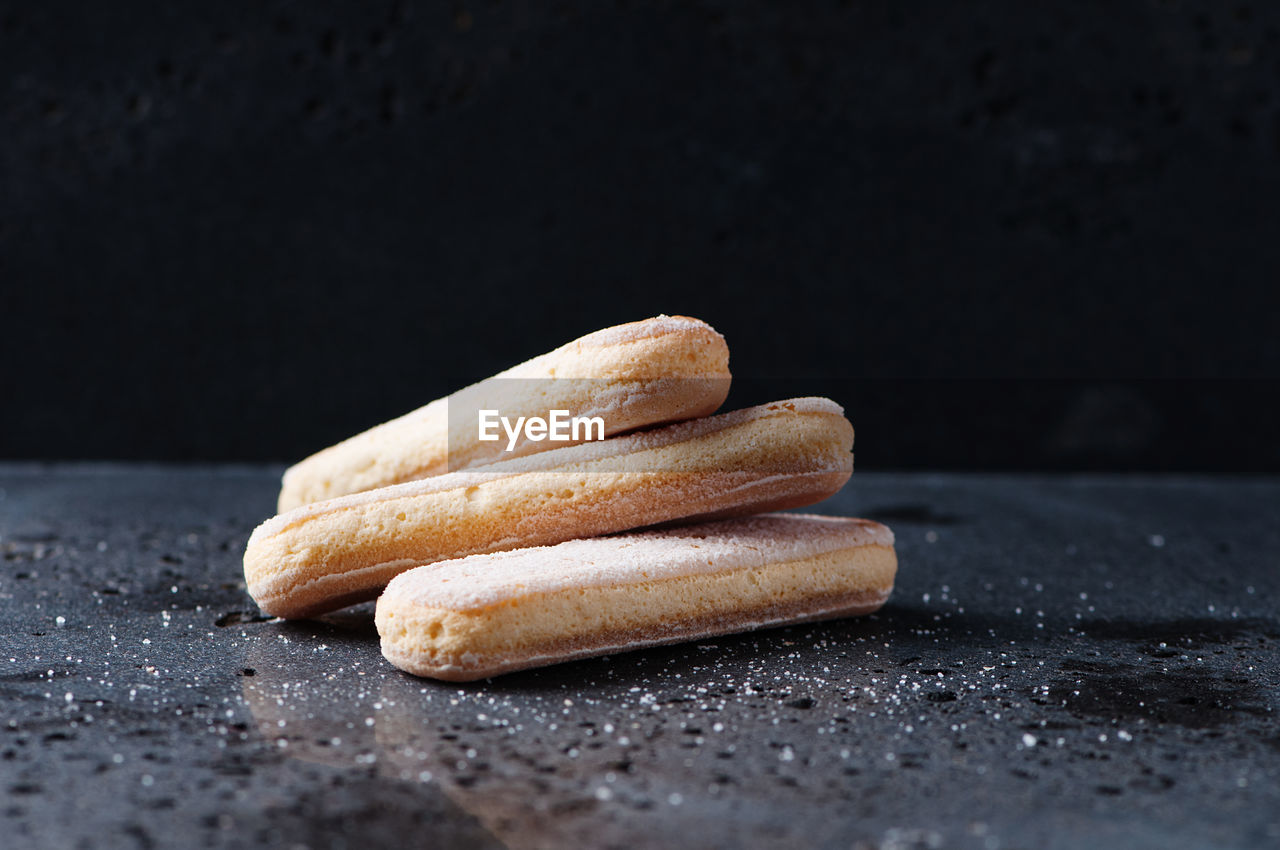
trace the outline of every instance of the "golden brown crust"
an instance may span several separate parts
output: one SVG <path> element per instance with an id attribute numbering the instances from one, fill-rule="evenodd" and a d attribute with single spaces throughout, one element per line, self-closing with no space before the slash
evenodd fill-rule
<path id="1" fill-rule="evenodd" d="M 853 430 L 837 405 L 825 399 L 795 399 L 594 443 L 583 444 L 489 466 L 308 505 L 269 520 L 251 535 L 244 561 L 249 591 L 266 613 L 287 617 L 309 617 L 377 594 L 393 576 L 413 566 L 473 554 L 549 544 L 690 517 L 738 515 L 810 504 L 834 494 L 851 475 Z"/>
<path id="2" fill-rule="evenodd" d="M 880 607 L 890 594 L 897 566 L 890 533 L 873 542 L 856 535 L 842 541 L 813 528 L 813 546 L 775 546 L 767 530 L 724 535 L 707 546 L 683 532 L 736 525 L 732 520 L 658 532 L 641 532 L 442 563 L 414 570 L 395 579 L 379 600 L 376 618 L 385 657 L 396 666 L 416 675 L 462 681 L 589 656 L 770 626 L 869 613 Z M 834 518 L 776 515 L 771 521 L 789 527 L 784 533 L 806 535 L 816 523 L 831 523 Z M 499 582 L 487 581 L 490 569 L 503 573 Z"/>
<path id="3" fill-rule="evenodd" d="M 657 624 L 650 630 L 617 629 L 601 631 L 591 635 L 567 635 L 539 646 L 536 654 L 504 653 L 487 657 L 478 655 L 466 664 L 448 660 L 442 662 L 435 656 L 407 649 L 395 641 L 382 640 L 382 654 L 393 666 L 415 675 L 455 682 L 473 681 L 507 673 L 588 658 L 766 628 L 869 614 L 879 610 L 888 599 L 888 593 L 862 591 L 827 597 L 819 597 L 730 614 L 710 614 Z"/>
<path id="4" fill-rule="evenodd" d="M 550 409 L 563 409 L 580 416 L 602 416 L 608 436 L 646 426 L 710 415 L 723 403 L 729 389 L 728 350 L 723 337 L 705 323 L 693 318 L 661 316 L 596 332 L 321 451 L 285 471 L 278 503 L 280 513 L 314 502 L 564 446 L 565 442 L 523 441 L 508 453 L 505 440 L 478 442 L 474 411 L 483 408 L 499 409 L 506 416 L 547 416 Z"/>

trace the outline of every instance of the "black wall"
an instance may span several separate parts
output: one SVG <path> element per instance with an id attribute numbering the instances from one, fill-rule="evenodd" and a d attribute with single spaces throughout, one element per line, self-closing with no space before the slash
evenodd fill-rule
<path id="1" fill-rule="evenodd" d="M 857 430 L 859 467 L 1118 469 L 1280 472 L 1280 345 L 1280 5 L 1209 2 L 973 3 L 936 2 L 760 3 L 291 3 L 149 4 L 122 2 L 0 4 L 0 458 L 136 458 L 166 460 L 290 460 L 600 326 L 666 312 L 704 317 L 729 338 L 738 405 L 805 393 L 828 394 L 845 405 Z"/>

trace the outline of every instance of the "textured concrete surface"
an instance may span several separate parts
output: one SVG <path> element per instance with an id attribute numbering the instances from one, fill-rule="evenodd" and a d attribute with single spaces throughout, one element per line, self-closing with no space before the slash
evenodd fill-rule
<path id="1" fill-rule="evenodd" d="M 896 529 L 901 565 L 896 596 L 871 618 L 776 630 L 593 660 L 462 686 L 415 680 L 382 662 L 367 606 L 318 623 L 264 622 L 242 588 L 239 560 L 247 533 L 273 506 L 278 468 L 0 467 L 0 808 L 5 847 L 309 846 L 660 847 L 1257 847 L 1280 844 L 1280 731 L 1278 727 L 1280 482 L 1268 480 L 1001 477 L 858 474 L 827 511 L 877 517 Z"/>

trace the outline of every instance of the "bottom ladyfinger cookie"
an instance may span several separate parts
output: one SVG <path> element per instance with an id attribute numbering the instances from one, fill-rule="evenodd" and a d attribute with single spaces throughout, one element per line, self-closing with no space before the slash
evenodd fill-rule
<path id="1" fill-rule="evenodd" d="M 870 613 L 882 606 L 891 592 L 896 569 L 893 534 L 887 527 L 867 520 L 795 514 L 768 514 L 753 517 L 569 541 L 562 544 L 465 557 L 415 568 L 394 578 L 377 602 L 376 623 L 384 656 L 395 666 L 412 674 L 462 682 L 590 656 L 771 626 Z"/>

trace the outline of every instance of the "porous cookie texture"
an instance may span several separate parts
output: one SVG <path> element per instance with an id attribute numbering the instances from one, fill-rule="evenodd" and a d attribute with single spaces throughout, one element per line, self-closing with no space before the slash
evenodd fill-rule
<path id="1" fill-rule="evenodd" d="M 550 544 L 688 518 L 713 519 L 804 506 L 834 494 L 851 477 L 853 430 L 839 406 L 824 398 L 799 398 L 745 409 L 614 438 L 557 449 L 482 467 L 313 503 L 276 516 L 254 529 L 243 558 L 248 591 L 267 614 L 293 618 L 312 616 L 375 597 L 392 577 L 414 566 L 483 553 Z"/>
<path id="2" fill-rule="evenodd" d="M 551 410 L 567 410 L 574 416 L 601 417 L 606 436 L 648 426 L 710 415 L 723 403 L 729 388 L 728 350 L 723 337 L 703 321 L 683 316 L 662 316 L 600 330 L 323 450 L 285 471 L 277 509 L 283 512 L 308 503 L 552 449 L 572 443 L 521 439 L 509 450 L 506 438 L 490 442 L 478 440 L 477 411 L 484 409 L 498 410 L 513 421 L 518 417 L 546 417 Z"/>
<path id="3" fill-rule="evenodd" d="M 883 605 L 892 589 L 897 563 L 890 529 L 869 520 L 793 514 L 771 514 L 665 529 L 634 532 L 451 560 L 413 569 L 393 579 L 377 602 L 376 621 L 384 656 L 396 667 L 419 676 L 462 681 L 584 657 L 770 626 L 869 613 Z"/>

